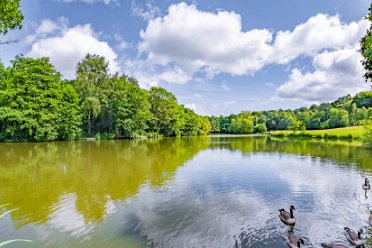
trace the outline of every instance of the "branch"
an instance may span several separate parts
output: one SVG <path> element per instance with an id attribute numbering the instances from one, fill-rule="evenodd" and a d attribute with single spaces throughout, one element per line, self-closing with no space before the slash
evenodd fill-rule
<path id="1" fill-rule="evenodd" d="M 0 45 L 8 44 L 12 44 L 18 42 L 18 40 L 10 40 L 8 41 L 0 41 Z"/>

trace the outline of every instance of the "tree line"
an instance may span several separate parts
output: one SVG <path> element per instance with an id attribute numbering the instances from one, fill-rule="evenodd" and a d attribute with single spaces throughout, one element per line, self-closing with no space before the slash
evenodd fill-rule
<path id="1" fill-rule="evenodd" d="M 209 118 L 212 133 L 260 133 L 273 130 L 311 130 L 335 128 L 361 125 L 365 125 L 367 120 L 372 118 L 372 91 L 362 92 L 352 97 L 350 95 L 342 97 L 331 103 L 323 103 L 319 105 L 312 105 L 309 107 L 303 107 L 293 110 L 275 110 L 265 111 L 243 112 L 237 115 L 232 114 L 227 116 L 213 116 Z"/>
<path id="2" fill-rule="evenodd" d="M 125 75 L 116 74 L 110 75 L 108 71 L 108 64 L 104 57 L 89 54 L 77 65 L 76 78 L 72 80 L 65 80 L 50 62 L 48 58 L 41 58 L 37 59 L 18 56 L 12 61 L 10 66 L 6 68 L 0 62 L 0 141 L 37 141 L 68 140 L 82 137 L 116 138 L 135 138 L 141 136 L 176 136 L 203 135 L 210 132 L 210 124 L 207 117 L 198 116 L 193 110 L 189 109 L 178 103 L 175 95 L 160 87 L 154 87 L 149 90 L 142 89 L 136 80 Z"/>

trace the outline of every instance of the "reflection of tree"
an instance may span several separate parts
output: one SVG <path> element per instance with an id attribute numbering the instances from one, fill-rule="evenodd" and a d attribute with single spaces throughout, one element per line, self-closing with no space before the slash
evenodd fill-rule
<path id="1" fill-rule="evenodd" d="M 114 200 L 124 200 L 135 195 L 144 184 L 160 186 L 172 179 L 177 168 L 205 148 L 237 150 L 248 156 L 258 152 L 309 155 L 326 159 L 331 159 L 341 164 L 355 164 L 364 169 L 371 169 L 372 154 L 368 150 L 357 147 L 352 143 L 285 140 L 276 140 L 265 137 L 245 137 L 223 138 L 191 137 L 184 139 L 141 140 L 131 141 L 66 142 L 14 144 L 0 144 L 0 204 L 11 203 L 9 209 L 17 208 L 17 211 L 12 212 L 12 216 L 18 226 L 22 226 L 31 223 L 41 223 L 50 219 L 58 207 L 63 195 L 71 193 L 76 196 L 76 210 L 81 213 L 86 222 L 99 221 L 105 217 L 107 202 Z"/>
<path id="2" fill-rule="evenodd" d="M 70 193 L 76 194 L 76 209 L 83 215 L 86 222 L 99 221 L 104 217 L 107 202 L 111 200 L 123 200 L 137 193 L 142 184 L 148 184 L 160 186 L 168 180 L 172 179 L 177 168 L 200 151 L 208 147 L 207 138 L 189 138 L 185 139 L 173 139 L 134 141 L 68 142 L 17 144 L 0 144 L 0 199 L 0 204 L 13 203 L 9 208 L 19 209 L 11 214 L 16 221 L 19 227 L 27 224 L 44 222 L 50 218 L 63 194 Z"/>
<path id="3" fill-rule="evenodd" d="M 367 149 L 362 148 L 351 142 L 335 141 L 300 140 L 272 139 L 268 137 L 241 137 L 233 139 L 223 138 L 212 138 L 212 147 L 215 147 L 219 149 L 222 147 L 227 149 L 240 151 L 245 155 L 258 152 L 308 155 L 325 159 L 330 159 L 340 164 L 353 165 L 357 165 L 360 169 L 367 170 L 372 170 L 372 153 Z"/>

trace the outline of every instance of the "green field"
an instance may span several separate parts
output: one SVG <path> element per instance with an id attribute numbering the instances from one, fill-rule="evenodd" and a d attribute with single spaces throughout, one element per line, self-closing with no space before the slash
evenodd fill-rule
<path id="1" fill-rule="evenodd" d="M 362 126 L 354 126 L 352 127 L 348 127 L 331 129 L 319 130 L 306 130 L 305 132 L 315 136 L 316 135 L 320 135 L 324 136 L 325 134 L 332 135 L 343 136 L 352 135 L 353 138 L 361 138 L 364 132 L 364 127 Z M 288 135 L 292 133 L 293 133 L 293 131 L 287 130 L 280 130 L 278 131 L 271 131 L 270 134 L 281 134 Z M 300 133 L 302 131 L 296 131 L 296 133 Z"/>

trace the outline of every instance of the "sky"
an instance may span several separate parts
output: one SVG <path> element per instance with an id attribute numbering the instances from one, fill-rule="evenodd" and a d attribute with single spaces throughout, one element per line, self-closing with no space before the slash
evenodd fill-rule
<path id="1" fill-rule="evenodd" d="M 13 44 L 0 46 L 0 57 L 6 66 L 18 54 L 36 58 L 47 56 L 64 78 L 71 79 L 75 77 L 76 64 L 88 53 L 104 56 L 109 62 L 110 73 L 123 73 L 137 79 L 142 87 L 148 89 L 153 86 L 164 87 L 175 95 L 180 103 L 202 115 L 216 115 L 275 109 L 292 109 L 335 100 L 339 97 L 367 90 L 372 86 L 363 80 L 363 69 L 360 62 L 359 41 L 370 25 L 363 17 L 367 15 L 370 0 L 232 0 L 228 1 L 214 0 L 193 1 L 151 0 L 21 0 L 22 10 L 25 17 L 22 30 L 13 30 L 0 40 L 18 40 Z"/>

